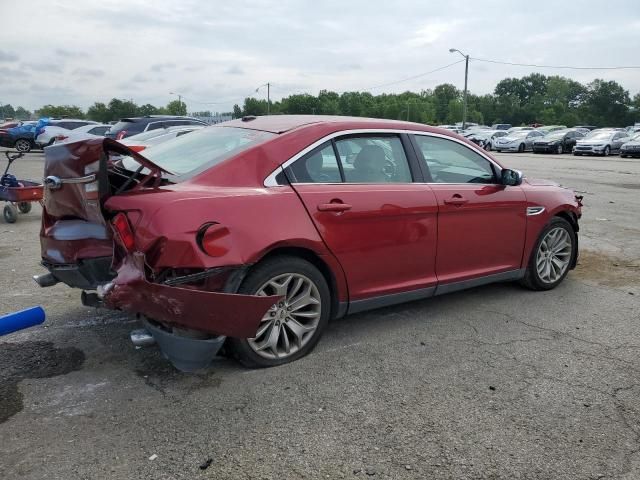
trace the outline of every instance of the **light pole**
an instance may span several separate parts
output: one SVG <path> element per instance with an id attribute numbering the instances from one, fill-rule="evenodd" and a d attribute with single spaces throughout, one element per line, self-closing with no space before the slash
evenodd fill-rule
<path id="1" fill-rule="evenodd" d="M 463 99 L 463 114 L 462 127 L 463 131 L 466 127 L 467 109 L 467 93 L 468 73 L 469 55 L 466 55 L 459 50 L 458 49 L 450 48 L 449 51 L 451 54 L 457 52 L 465 58 L 465 77 Z"/>
<path id="2" fill-rule="evenodd" d="M 267 87 L 267 115 L 270 115 L 270 83 L 268 82 L 264 84 L 255 89 L 257 93 L 260 89 L 261 88 L 265 86 Z"/>
<path id="3" fill-rule="evenodd" d="M 182 106 L 182 100 L 181 102 L 182 95 L 178 93 L 173 92 L 169 92 L 170 95 L 177 95 L 178 97 L 178 102 L 179 100 L 180 109 Z"/>

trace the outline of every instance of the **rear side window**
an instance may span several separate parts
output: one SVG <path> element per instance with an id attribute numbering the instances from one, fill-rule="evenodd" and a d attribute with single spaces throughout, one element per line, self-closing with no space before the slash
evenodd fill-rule
<path id="1" fill-rule="evenodd" d="M 162 128 L 166 128 L 166 126 L 165 122 L 152 122 L 150 123 L 149 123 L 146 129 L 148 131 L 154 130 Z"/>
<path id="2" fill-rule="evenodd" d="M 88 133 L 90 134 L 103 136 L 109 130 L 109 126 L 98 126 L 100 127 L 95 127 L 89 130 Z"/>
<path id="3" fill-rule="evenodd" d="M 108 133 L 113 136 L 122 131 L 126 131 L 128 136 L 138 133 L 142 132 L 146 125 L 139 122 L 135 122 L 130 120 L 125 120 L 118 122 L 109 129 Z"/>
<path id="4" fill-rule="evenodd" d="M 192 132 L 188 135 L 184 135 L 167 142 L 156 145 L 145 150 L 144 155 L 151 161 L 176 175 L 195 174 L 212 167 L 233 156 L 272 138 L 277 135 L 268 132 L 230 127 L 217 127 L 213 126 Z"/>
<path id="5" fill-rule="evenodd" d="M 438 137 L 415 135 L 415 139 L 421 159 L 431 178 L 431 183 L 448 183 L 453 184 L 472 183 L 489 184 L 496 183 L 496 177 L 492 164 L 486 159 L 466 146 L 454 141 Z"/>
<path id="6" fill-rule="evenodd" d="M 328 141 L 296 161 L 286 169 L 287 175 L 292 183 L 338 183 L 342 182 L 342 177 L 339 164 L 334 152 L 332 143 Z"/>
<path id="7" fill-rule="evenodd" d="M 335 143 L 344 173 L 346 183 L 411 183 L 412 179 L 408 162 L 402 143 L 397 135 L 373 136 L 356 136 L 336 140 Z"/>

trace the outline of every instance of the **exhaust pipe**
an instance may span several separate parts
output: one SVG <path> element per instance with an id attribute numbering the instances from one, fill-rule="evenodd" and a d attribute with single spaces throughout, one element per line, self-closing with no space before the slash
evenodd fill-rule
<path id="1" fill-rule="evenodd" d="M 140 329 L 136 330 L 132 330 L 130 334 L 130 338 L 132 342 L 136 348 L 140 348 L 148 346 L 155 344 L 155 340 L 148 330 L 144 329 Z"/>
<path id="2" fill-rule="evenodd" d="M 57 284 L 60 281 L 50 273 L 39 275 L 34 275 L 33 278 L 38 285 L 43 288 L 52 286 Z"/>

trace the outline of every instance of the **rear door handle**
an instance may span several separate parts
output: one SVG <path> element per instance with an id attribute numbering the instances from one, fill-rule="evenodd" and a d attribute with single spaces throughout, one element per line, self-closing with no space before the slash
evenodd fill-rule
<path id="1" fill-rule="evenodd" d="M 444 204 L 449 205 L 457 206 L 461 206 L 469 202 L 468 201 L 468 200 L 457 194 L 454 194 L 450 199 L 446 200 L 444 200 Z"/>
<path id="2" fill-rule="evenodd" d="M 340 202 L 333 202 L 329 203 L 324 203 L 317 206 L 317 211 L 328 212 L 335 212 L 340 213 L 351 209 L 352 205 Z"/>

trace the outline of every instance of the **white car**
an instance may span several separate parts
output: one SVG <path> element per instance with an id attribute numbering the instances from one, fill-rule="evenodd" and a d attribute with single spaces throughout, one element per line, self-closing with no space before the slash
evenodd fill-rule
<path id="1" fill-rule="evenodd" d="M 90 124 L 97 125 L 99 124 L 97 122 L 93 121 L 78 119 L 63 119 L 59 120 L 51 120 L 38 135 L 34 141 L 41 147 L 47 146 L 53 144 L 56 136 Z"/>
<path id="2" fill-rule="evenodd" d="M 536 139 L 545 136 L 542 132 L 535 130 L 518 130 L 516 131 L 508 132 L 508 135 L 495 140 L 494 145 L 495 150 L 499 152 L 505 151 L 521 153 L 528 150 L 533 150 L 533 143 Z"/>
<path id="3" fill-rule="evenodd" d="M 157 129 L 148 131 L 119 140 L 119 142 L 129 147 L 130 149 L 138 152 L 150 147 L 167 141 L 195 130 L 201 129 L 206 127 L 199 125 L 187 125 L 185 126 L 180 126 L 170 127 L 163 129 Z"/>
<path id="4" fill-rule="evenodd" d="M 612 153 L 618 153 L 624 143 L 629 142 L 628 132 L 611 129 L 598 129 L 581 139 L 577 141 L 572 154 L 577 156 L 584 155 L 598 155 L 607 156 Z"/>
<path id="5" fill-rule="evenodd" d="M 72 142 L 94 137 L 101 137 L 105 136 L 106 132 L 110 129 L 111 125 L 107 124 L 90 124 L 70 130 L 64 130 L 62 131 L 54 137 L 54 144 L 65 142 Z"/>

